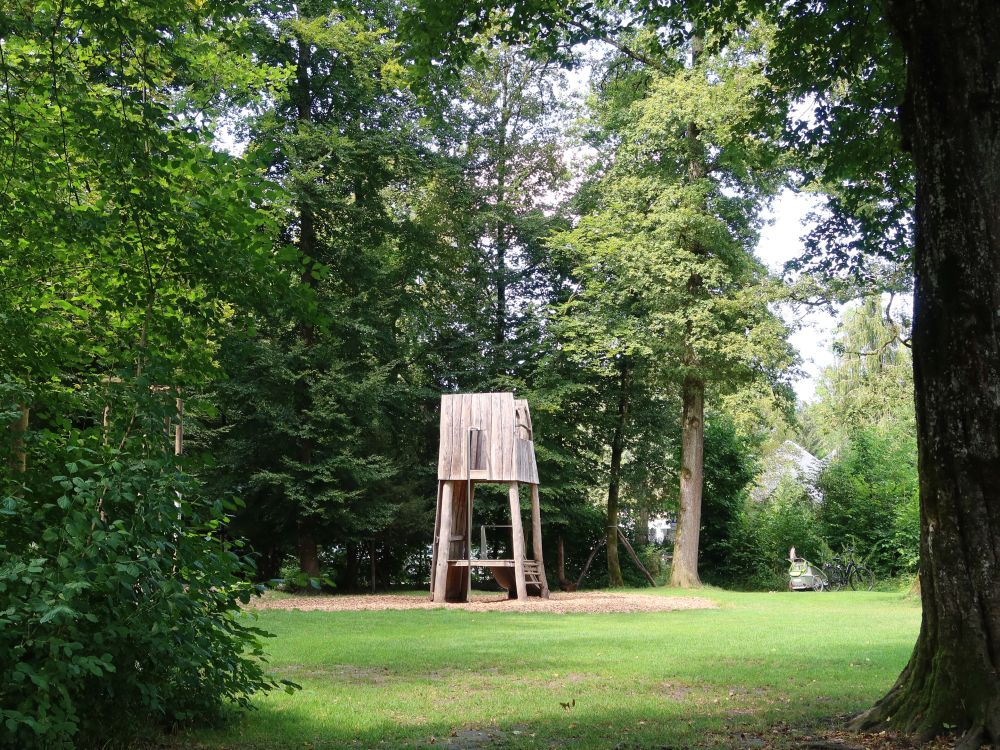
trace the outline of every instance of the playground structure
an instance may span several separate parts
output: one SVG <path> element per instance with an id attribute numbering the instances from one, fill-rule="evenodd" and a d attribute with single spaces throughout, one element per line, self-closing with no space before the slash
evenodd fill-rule
<path id="1" fill-rule="evenodd" d="M 522 601 L 532 594 L 547 598 L 549 594 L 543 563 L 537 468 L 535 458 L 531 420 L 527 402 L 507 393 L 443 394 L 441 403 L 438 487 L 432 554 L 431 597 L 434 602 L 468 602 L 471 585 L 471 568 L 488 568 L 499 584 Z M 480 557 L 472 557 L 472 517 L 475 483 L 508 484 L 512 557 L 508 559 L 489 559 L 484 526 L 481 529 Z M 532 557 L 526 555 L 519 494 L 519 484 L 527 484 L 530 489 L 531 507 Z"/>

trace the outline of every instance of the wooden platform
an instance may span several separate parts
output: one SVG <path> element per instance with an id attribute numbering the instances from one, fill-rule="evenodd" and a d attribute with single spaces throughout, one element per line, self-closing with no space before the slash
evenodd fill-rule
<path id="1" fill-rule="evenodd" d="M 485 568 L 500 567 L 515 567 L 515 561 L 511 559 L 480 560 L 454 559 L 448 559 L 449 566 L 460 567 L 481 567 Z"/>

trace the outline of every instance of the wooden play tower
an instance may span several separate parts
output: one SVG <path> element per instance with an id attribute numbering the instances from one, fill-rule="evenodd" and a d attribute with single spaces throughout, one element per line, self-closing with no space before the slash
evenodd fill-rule
<path id="1" fill-rule="evenodd" d="M 509 393 L 494 393 L 442 395 L 441 407 L 437 505 L 432 557 L 431 598 L 436 602 L 468 602 L 472 567 L 488 568 L 502 586 L 522 600 L 533 594 L 547 598 L 549 593 L 543 565 L 537 467 L 535 460 L 530 413 L 526 400 L 516 399 Z M 484 526 L 478 559 L 472 557 L 472 514 L 475 483 L 507 483 L 511 517 L 512 559 L 489 559 Z M 519 495 L 519 484 L 530 486 L 532 529 L 532 558 L 526 556 Z"/>

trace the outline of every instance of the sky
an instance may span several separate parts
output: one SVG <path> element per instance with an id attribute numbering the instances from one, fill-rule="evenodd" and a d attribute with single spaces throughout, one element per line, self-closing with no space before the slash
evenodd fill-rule
<path id="1" fill-rule="evenodd" d="M 802 236 L 807 232 L 809 224 L 807 215 L 819 205 L 817 197 L 799 194 L 785 189 L 765 214 L 769 223 L 762 231 L 756 254 L 773 272 L 780 274 L 785 262 L 803 253 Z M 832 364 L 834 359 L 830 347 L 838 319 L 834 316 L 820 310 L 794 313 L 786 309 L 783 314 L 786 323 L 794 324 L 795 330 L 790 340 L 800 354 L 803 376 L 794 383 L 796 393 L 800 401 L 810 401 L 814 399 L 817 380 L 822 369 Z"/>

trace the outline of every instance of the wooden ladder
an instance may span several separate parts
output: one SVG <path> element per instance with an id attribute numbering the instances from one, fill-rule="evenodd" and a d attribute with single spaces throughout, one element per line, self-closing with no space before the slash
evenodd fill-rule
<path id="1" fill-rule="evenodd" d="M 540 563 L 535 560 L 524 560 L 523 564 L 526 584 L 538 586 L 541 591 L 543 596 L 547 597 L 548 592 L 546 583 L 543 577 Z"/>

